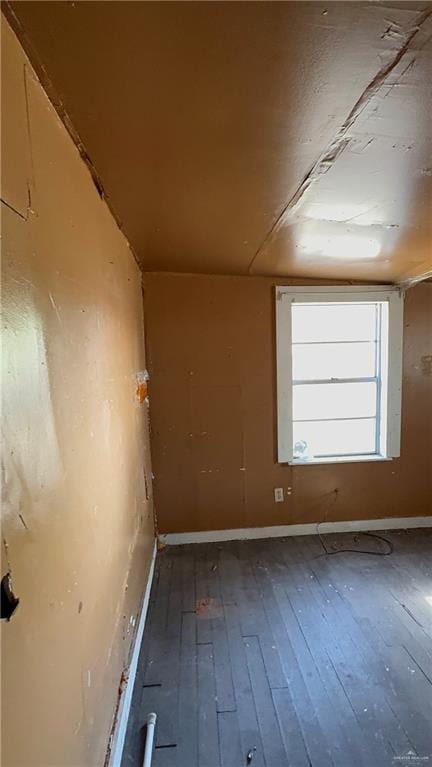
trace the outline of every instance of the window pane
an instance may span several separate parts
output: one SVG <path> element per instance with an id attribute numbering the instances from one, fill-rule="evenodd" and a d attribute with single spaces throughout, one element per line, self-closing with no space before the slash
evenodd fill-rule
<path id="1" fill-rule="evenodd" d="M 294 458 L 311 458 L 326 455 L 346 455 L 375 453 L 375 431 L 376 423 L 374 418 L 365 420 L 346 420 L 340 421 L 298 422 L 293 424 Z"/>
<path id="2" fill-rule="evenodd" d="M 292 346 L 293 378 L 299 380 L 371 377 L 375 376 L 375 356 L 376 346 L 375 342 L 354 344 L 345 343 L 337 344 L 300 344 Z"/>
<path id="3" fill-rule="evenodd" d="M 293 420 L 304 420 L 364 417 L 375 416 L 376 412 L 376 382 L 359 383 L 312 384 L 301 384 L 293 386 Z"/>
<path id="4" fill-rule="evenodd" d="M 363 304 L 359 303 L 345 304 L 334 304 L 330 303 L 318 305 L 314 304 L 293 304 L 292 305 L 292 342 L 335 341 L 354 341 L 376 340 L 376 310 L 377 304 Z"/>

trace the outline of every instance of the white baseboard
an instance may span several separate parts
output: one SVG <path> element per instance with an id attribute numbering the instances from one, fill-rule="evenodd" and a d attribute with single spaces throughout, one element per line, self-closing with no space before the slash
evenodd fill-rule
<path id="1" fill-rule="evenodd" d="M 249 528 L 161 534 L 158 539 L 165 545 L 174 545 L 235 540 L 258 539 L 293 536 L 312 535 L 317 533 L 317 523 Z M 391 518 L 349 521 L 341 521 L 320 523 L 319 528 L 320 533 L 357 532 L 365 531 L 432 527 L 432 516 L 423 516 L 421 517 Z"/>
<path id="2" fill-rule="evenodd" d="M 128 672 L 128 678 L 121 697 L 119 705 L 111 743 L 110 755 L 108 761 L 108 767 L 120 767 L 122 758 L 125 738 L 137 669 L 139 657 L 145 625 L 154 571 L 157 549 L 157 541 L 155 540 L 149 571 L 147 583 L 143 599 L 137 630 L 135 636 L 131 660 Z"/>

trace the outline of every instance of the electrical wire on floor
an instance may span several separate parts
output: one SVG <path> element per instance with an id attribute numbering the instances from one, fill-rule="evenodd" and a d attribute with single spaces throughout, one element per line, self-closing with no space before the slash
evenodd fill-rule
<path id="1" fill-rule="evenodd" d="M 385 543 L 387 547 L 387 550 L 377 551 L 355 548 L 349 548 L 329 550 L 327 548 L 324 540 L 319 530 L 319 525 L 324 523 L 317 523 L 317 533 L 323 550 L 323 554 L 318 556 L 332 555 L 342 553 L 352 553 L 365 554 L 379 556 L 387 556 L 393 553 L 394 549 L 392 542 L 383 536 L 374 533 L 366 532 L 360 532 L 359 535 L 367 536 L 373 539 L 381 541 Z M 354 538 L 355 543 L 358 539 L 358 533 Z"/>
<path id="2" fill-rule="evenodd" d="M 325 523 L 327 520 L 328 513 L 332 505 L 336 502 L 338 495 L 338 487 L 333 491 L 334 496 L 326 511 L 324 521 L 316 523 L 316 531 L 323 549 L 323 554 L 317 556 L 326 556 L 343 553 L 353 553 L 377 556 L 387 556 L 393 553 L 394 549 L 392 542 L 383 536 L 375 533 L 367 532 L 358 532 L 354 537 L 354 542 L 358 542 L 358 536 L 361 535 L 383 542 L 386 546 L 386 550 L 375 551 L 357 548 L 348 548 L 329 550 L 326 545 L 320 530 L 320 525 Z"/>

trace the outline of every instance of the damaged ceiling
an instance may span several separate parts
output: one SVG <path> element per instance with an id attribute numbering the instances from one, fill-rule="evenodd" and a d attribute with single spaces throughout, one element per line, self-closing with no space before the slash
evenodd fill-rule
<path id="1" fill-rule="evenodd" d="M 73 128 L 98 175 L 109 203 L 144 270 L 313 277 L 399 282 L 421 279 L 432 273 L 432 145 L 430 122 L 432 95 L 432 2 L 259 2 L 10 2 L 5 9 L 57 108 Z"/>

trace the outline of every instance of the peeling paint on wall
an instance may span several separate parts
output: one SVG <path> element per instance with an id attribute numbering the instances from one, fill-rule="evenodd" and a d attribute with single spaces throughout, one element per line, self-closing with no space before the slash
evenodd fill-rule
<path id="1" fill-rule="evenodd" d="M 141 371 L 136 374 L 136 396 L 139 403 L 142 404 L 146 401 L 148 405 L 148 386 L 149 376 L 147 370 Z"/>

